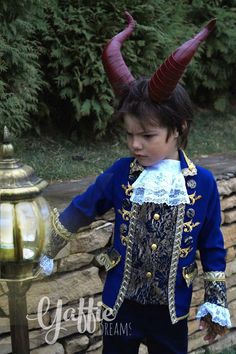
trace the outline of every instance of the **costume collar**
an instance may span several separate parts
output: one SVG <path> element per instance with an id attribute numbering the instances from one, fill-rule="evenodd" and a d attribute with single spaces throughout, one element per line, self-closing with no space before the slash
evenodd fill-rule
<path id="1" fill-rule="evenodd" d="M 184 176 L 184 177 L 197 175 L 197 169 L 195 165 L 188 157 L 184 151 L 185 150 L 179 149 L 179 157 L 181 165 L 181 169 Z"/>
<path id="2" fill-rule="evenodd" d="M 141 172 L 139 173 L 143 172 L 144 168 L 141 164 L 140 165 L 137 159 L 135 159 L 131 162 L 130 167 L 130 174 L 134 175 L 135 174 L 138 172 Z"/>
<path id="3" fill-rule="evenodd" d="M 179 156 L 181 167 L 182 172 L 184 177 L 191 176 L 193 176 L 197 174 L 197 169 L 193 162 L 189 159 L 184 151 L 185 150 L 179 149 Z M 131 162 L 130 167 L 130 174 L 136 174 L 137 172 L 141 172 L 140 173 L 144 170 L 144 167 L 136 160 L 138 159 L 135 159 Z"/>

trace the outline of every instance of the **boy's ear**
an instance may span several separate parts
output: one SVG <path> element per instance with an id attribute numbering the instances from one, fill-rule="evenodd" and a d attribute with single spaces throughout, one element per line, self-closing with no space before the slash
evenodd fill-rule
<path id="1" fill-rule="evenodd" d="M 185 121 L 182 125 L 182 134 L 187 128 L 187 122 Z"/>
<path id="2" fill-rule="evenodd" d="M 180 134 L 179 135 L 179 131 L 175 128 L 174 135 L 175 138 L 178 138 Z"/>
<path id="3" fill-rule="evenodd" d="M 179 136 L 182 136 L 187 129 L 187 122 L 185 121 L 181 126 L 180 132 L 179 130 L 178 133 L 179 131 Z"/>

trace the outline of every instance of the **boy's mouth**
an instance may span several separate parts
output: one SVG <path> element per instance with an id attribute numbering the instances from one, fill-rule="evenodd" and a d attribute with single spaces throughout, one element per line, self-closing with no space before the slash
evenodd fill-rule
<path id="1" fill-rule="evenodd" d="M 142 158 L 147 157 L 147 156 L 139 154 L 135 154 L 133 155 L 137 158 Z"/>

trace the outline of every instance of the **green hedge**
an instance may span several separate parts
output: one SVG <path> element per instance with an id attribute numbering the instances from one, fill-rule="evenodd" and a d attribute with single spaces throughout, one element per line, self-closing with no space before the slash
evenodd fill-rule
<path id="1" fill-rule="evenodd" d="M 67 0 L 21 1 L 21 5 L 13 6 L 14 1 L 2 0 L 0 7 L 0 15 L 2 22 L 2 28 L 0 36 L 0 127 L 4 124 L 10 124 L 11 129 L 19 131 L 33 127 L 38 133 L 60 128 L 64 133 L 70 134 L 76 132 L 83 136 L 91 132 L 99 137 L 108 130 L 114 104 L 114 97 L 110 86 L 105 75 L 101 60 L 101 55 L 104 45 L 111 37 L 124 28 L 125 22 L 123 14 L 125 10 L 130 11 L 138 23 L 135 33 L 124 45 L 122 53 L 134 76 L 150 76 L 169 53 L 199 30 L 211 17 L 217 17 L 217 29 L 208 41 L 201 46 L 183 79 L 186 86 L 196 104 L 209 107 L 222 112 L 227 112 L 230 95 L 235 89 L 236 37 L 236 24 L 235 1 L 203 1 L 147 0 L 144 4 L 143 0 L 102 0 Z"/>
<path id="2" fill-rule="evenodd" d="M 19 133 L 31 127 L 30 114 L 38 111 L 38 95 L 43 86 L 42 75 L 40 71 L 39 58 L 39 45 L 33 37 L 34 31 L 34 22 L 37 16 L 38 5 L 35 5 L 33 1 L 22 0 L 18 2 L 11 0 L 2 0 L 0 3 L 0 20 L 1 24 L 0 37 L 0 127 L 2 131 L 3 125 L 7 125 L 12 131 Z"/>

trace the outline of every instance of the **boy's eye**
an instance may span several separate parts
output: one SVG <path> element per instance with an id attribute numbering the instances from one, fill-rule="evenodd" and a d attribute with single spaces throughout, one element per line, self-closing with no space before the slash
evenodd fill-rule
<path id="1" fill-rule="evenodd" d="M 155 135 L 144 135 L 143 134 L 144 138 L 149 139 L 153 137 Z"/>

